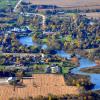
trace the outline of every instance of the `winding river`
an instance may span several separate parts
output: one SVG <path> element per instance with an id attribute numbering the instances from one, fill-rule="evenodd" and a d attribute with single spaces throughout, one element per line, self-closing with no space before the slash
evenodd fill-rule
<path id="1" fill-rule="evenodd" d="M 95 63 L 87 58 L 83 57 L 81 57 L 80 61 L 79 59 L 80 65 L 80 66 L 75 68 L 71 70 L 71 73 L 85 75 L 89 75 L 91 80 L 91 83 L 92 81 L 95 85 L 93 89 L 93 90 L 97 90 L 100 89 L 100 74 L 93 74 L 85 73 L 80 71 L 81 68 L 91 67 L 97 65 Z M 58 55 L 63 56 L 61 57 L 66 57 L 70 59 L 70 57 L 71 55 L 63 51 L 58 51 Z M 78 54 L 77 56 L 79 56 Z"/>
<path id="2" fill-rule="evenodd" d="M 97 65 L 95 63 L 87 58 L 83 57 L 81 57 L 80 61 L 79 59 L 80 65 L 80 66 L 71 70 L 72 73 L 76 74 L 89 75 L 91 79 L 91 83 L 92 81 L 95 85 L 93 89 L 93 90 L 97 90 L 100 89 L 100 74 L 91 74 L 85 73 L 80 71 L 81 68 L 91 67 Z M 19 39 L 20 42 L 25 45 L 30 46 L 36 45 L 37 44 L 32 41 L 32 37 L 23 37 Z M 70 59 L 71 54 L 69 54 L 63 51 L 57 51 L 57 54 L 62 57 L 68 57 L 66 58 Z M 46 48 L 46 45 L 43 45 L 44 48 Z M 79 56 L 78 54 L 77 56 Z"/>

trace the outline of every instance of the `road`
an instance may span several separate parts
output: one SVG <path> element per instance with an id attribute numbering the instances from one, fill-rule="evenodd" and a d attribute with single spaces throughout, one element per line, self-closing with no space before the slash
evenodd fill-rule
<path id="1" fill-rule="evenodd" d="M 28 15 L 32 15 L 37 16 L 35 15 L 40 16 L 41 16 L 43 21 L 42 22 L 42 26 L 44 29 L 46 25 L 45 24 L 46 20 L 46 16 L 42 14 L 36 13 L 25 13 L 23 14 L 27 16 Z"/>
<path id="2" fill-rule="evenodd" d="M 19 7 L 21 3 L 23 0 L 19 0 L 17 4 L 15 6 L 13 11 L 16 12 L 18 7 Z"/>
<path id="3" fill-rule="evenodd" d="M 10 55 L 23 57 L 30 56 L 42 55 L 40 53 L 36 54 L 32 53 L 1 53 L 0 51 L 0 55 Z"/>
<path id="4" fill-rule="evenodd" d="M 24 13 L 24 15 L 36 15 L 34 16 L 38 15 L 36 16 L 41 16 L 43 20 L 42 25 L 42 26 L 44 30 L 46 25 L 45 24 L 46 20 L 46 16 L 42 14 L 36 13 Z M 17 12 L 17 9 L 20 5 L 23 0 L 19 0 L 15 6 L 13 11 L 16 12 Z"/>
<path id="5" fill-rule="evenodd" d="M 8 84 L 8 82 L 7 78 L 0 78 L 0 84 Z"/>

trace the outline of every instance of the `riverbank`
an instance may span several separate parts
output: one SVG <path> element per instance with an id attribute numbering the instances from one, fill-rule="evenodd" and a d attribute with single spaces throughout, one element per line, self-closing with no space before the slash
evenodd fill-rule
<path id="1" fill-rule="evenodd" d="M 99 51 L 100 49 L 99 48 L 93 48 L 93 49 L 84 49 L 85 50 L 77 49 L 72 51 L 72 52 L 75 52 L 77 54 L 81 56 L 90 59 L 91 61 L 94 61 L 96 64 L 99 64 L 100 63 L 100 60 L 99 60 Z M 97 53 L 97 54 L 96 53 Z M 96 54 L 96 55 L 95 54 Z"/>
<path id="2" fill-rule="evenodd" d="M 86 90 L 91 90 L 94 86 L 96 84 L 94 84 L 90 81 L 90 77 L 86 75 L 81 75 L 69 73 L 70 74 L 67 74 L 63 77 L 65 77 L 65 81 L 68 86 L 73 86 L 82 87 Z"/>
<path id="3" fill-rule="evenodd" d="M 97 91 L 93 91 L 93 93 L 98 99 L 99 100 L 100 98 L 100 90 L 95 90 Z"/>
<path id="4" fill-rule="evenodd" d="M 96 65 L 96 66 L 85 68 L 80 69 L 80 71 L 87 73 L 91 73 L 100 74 L 100 65 Z"/>

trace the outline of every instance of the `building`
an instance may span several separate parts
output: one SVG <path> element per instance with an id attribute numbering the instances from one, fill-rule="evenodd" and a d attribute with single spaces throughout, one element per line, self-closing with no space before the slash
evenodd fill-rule
<path id="1" fill-rule="evenodd" d="M 47 73 L 52 73 L 53 74 L 57 73 L 61 73 L 61 68 L 58 66 L 48 66 L 46 70 Z"/>

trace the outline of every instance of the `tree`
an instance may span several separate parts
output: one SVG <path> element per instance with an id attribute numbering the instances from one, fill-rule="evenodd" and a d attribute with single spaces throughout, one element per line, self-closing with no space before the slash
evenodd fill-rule
<path id="1" fill-rule="evenodd" d="M 13 85 L 13 90 L 14 92 L 17 84 L 17 81 L 15 77 L 13 77 L 9 80 L 9 84 Z"/>
<path id="2" fill-rule="evenodd" d="M 17 22 L 20 26 L 21 25 L 24 23 L 24 17 L 20 15 L 18 18 Z"/>
<path id="3" fill-rule="evenodd" d="M 23 82 L 23 80 L 24 72 L 25 71 L 21 70 L 17 72 L 16 75 L 18 78 L 19 81 L 20 79 L 22 84 Z"/>

